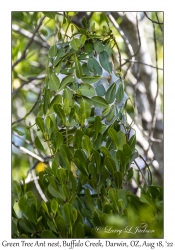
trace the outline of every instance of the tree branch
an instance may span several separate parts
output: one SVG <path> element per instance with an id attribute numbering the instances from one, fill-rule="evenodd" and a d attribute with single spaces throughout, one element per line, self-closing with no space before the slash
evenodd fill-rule
<path id="1" fill-rule="evenodd" d="M 27 79 L 29 80 L 23 80 L 24 82 L 16 89 L 12 92 L 12 96 L 14 96 L 16 93 L 17 95 L 17 93 L 21 88 L 27 84 L 28 84 L 35 80 L 40 80 L 45 79 L 45 74 L 42 74 L 35 77 L 31 77 Z"/>
<path id="2" fill-rule="evenodd" d="M 160 70 L 164 70 L 161 68 L 159 68 L 155 66 L 148 64 L 138 61 L 134 61 L 129 59 L 122 59 L 126 61 L 126 63 L 122 64 L 122 66 L 127 63 L 132 61 L 134 63 L 145 65 L 150 67 L 153 68 Z"/>
<path id="3" fill-rule="evenodd" d="M 153 23 L 161 25 L 163 25 L 163 23 L 155 21 L 148 17 L 147 13 L 145 12 L 144 11 L 145 16 Z"/>
<path id="4" fill-rule="evenodd" d="M 12 140 L 12 145 L 13 145 L 25 154 L 26 154 L 36 159 L 41 162 L 45 162 L 45 159 L 39 156 L 27 149 L 21 146 L 19 146 L 14 142 Z"/>
<path id="5" fill-rule="evenodd" d="M 20 58 L 15 62 L 14 63 L 12 66 L 12 68 L 13 70 L 15 66 L 24 59 L 25 59 L 27 50 L 29 48 L 33 41 L 35 36 L 39 29 L 42 24 L 42 23 L 45 18 L 45 16 L 41 18 L 39 23 L 36 27 L 34 31 L 32 36 L 28 42 L 25 49 L 24 50 Z"/>
<path id="6" fill-rule="evenodd" d="M 40 99 L 41 93 L 41 91 L 40 91 L 37 99 L 35 103 L 29 112 L 27 113 L 26 114 L 24 117 L 16 121 L 12 122 L 12 126 L 13 125 L 24 120 L 34 109 L 38 103 Z"/>
<path id="7" fill-rule="evenodd" d="M 29 39 L 31 39 L 33 34 L 26 30 L 21 28 L 17 25 L 16 24 L 12 24 L 12 31 L 16 32 L 20 34 Z M 35 36 L 33 39 L 34 42 L 40 46 L 45 48 L 48 49 L 50 47 L 45 40 L 41 37 L 40 37 L 43 41 L 43 42 L 37 37 Z"/>
<path id="8" fill-rule="evenodd" d="M 147 154 L 146 155 L 148 154 L 149 149 L 150 149 L 152 144 L 151 139 L 153 137 L 156 123 L 156 102 L 159 91 L 159 79 L 157 65 L 158 67 L 158 61 L 157 44 L 156 40 L 155 25 L 153 21 L 153 34 L 154 40 L 155 52 L 156 66 L 157 82 L 156 96 L 155 96 L 153 104 L 153 111 L 151 124 L 151 128 L 149 134 L 149 146 L 147 150 Z"/>
<path id="9" fill-rule="evenodd" d="M 162 33 L 163 33 L 163 30 L 159 21 L 159 19 L 157 12 L 156 13 L 156 17 L 158 22 L 159 22 L 159 26 Z"/>

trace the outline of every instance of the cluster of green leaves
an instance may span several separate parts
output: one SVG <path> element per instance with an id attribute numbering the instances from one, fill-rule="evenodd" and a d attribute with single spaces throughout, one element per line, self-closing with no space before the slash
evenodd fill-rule
<path id="1" fill-rule="evenodd" d="M 20 220 L 13 209 L 13 237 L 65 238 L 104 237 L 111 237 L 102 232 L 97 234 L 95 227 L 100 226 L 106 227 L 111 220 L 115 227 L 121 219 L 124 225 L 131 222 L 139 225 L 143 222 L 149 224 L 153 223 L 158 228 L 161 222 L 160 216 L 162 209 L 161 202 L 162 198 L 160 188 L 152 186 L 147 191 L 143 190 L 141 198 L 123 189 L 124 185 L 130 182 L 133 176 L 133 168 L 129 165 L 138 156 L 135 150 L 136 136 L 128 137 L 129 126 L 126 119 L 124 108 L 127 98 L 123 88 L 123 81 L 121 76 L 113 72 L 111 59 L 112 51 L 110 38 L 99 37 L 90 33 L 83 34 L 78 37 L 73 37 L 70 42 L 61 41 L 50 48 L 48 56 L 48 63 L 42 98 L 40 103 L 39 112 L 36 118 L 36 124 L 42 135 L 43 140 L 37 136 L 35 140 L 36 147 L 50 157 L 51 167 L 39 174 L 39 183 L 49 202 L 39 204 L 31 191 L 25 192 L 17 182 L 13 181 L 13 195 L 22 213 Z M 160 237 L 161 232 L 156 232 L 153 237 Z M 149 209 L 149 216 L 143 213 Z M 138 211 L 134 219 L 131 217 Z M 121 130 L 122 126 L 126 132 Z"/>
<path id="2" fill-rule="evenodd" d="M 22 218 L 18 218 L 13 208 L 12 229 L 12 237 L 17 238 L 95 238 L 159 238 L 163 237 L 162 229 L 163 227 L 163 193 L 162 188 L 155 186 L 150 186 L 146 190 L 142 189 L 142 193 L 140 198 L 123 189 L 109 188 L 108 190 L 104 187 L 101 188 L 99 193 L 92 195 L 87 187 L 84 194 L 77 194 L 76 180 L 70 170 L 60 169 L 54 170 L 49 168 L 46 173 L 40 173 L 40 184 L 46 192 L 49 201 L 39 203 L 34 195 L 31 191 L 25 192 L 18 182 L 13 181 L 13 206 L 16 200 L 22 213 Z"/>

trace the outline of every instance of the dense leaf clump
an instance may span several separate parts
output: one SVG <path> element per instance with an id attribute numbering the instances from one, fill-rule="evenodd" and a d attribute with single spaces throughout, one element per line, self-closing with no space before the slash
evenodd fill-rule
<path id="1" fill-rule="evenodd" d="M 22 214 L 20 220 L 13 210 L 13 237 L 44 238 L 77 238 L 94 237 L 98 238 L 149 237 L 162 237 L 162 188 L 155 186 L 151 186 L 142 189 L 140 198 L 126 189 L 133 177 L 134 171 L 131 164 L 138 156 L 135 146 L 136 142 L 136 136 L 134 131 L 128 123 L 125 108 L 128 97 L 124 90 L 124 83 L 121 75 L 114 70 L 113 65 L 110 38 L 100 37 L 89 34 L 80 34 L 72 38 L 70 42 L 61 41 L 50 48 L 48 55 L 48 62 L 44 84 L 43 94 L 40 104 L 39 112 L 36 118 L 36 124 L 42 136 L 36 137 L 35 141 L 36 147 L 50 157 L 50 166 L 43 172 L 39 172 L 39 183 L 48 201 L 39 203 L 31 191 L 26 192 L 17 182 L 13 181 L 13 199 L 17 201 Z M 131 235 L 124 230 L 127 226 L 135 228 L 139 227 L 140 231 Z M 108 226 L 114 230 L 109 233 L 105 230 Z M 120 234 L 116 232 L 120 229 L 123 230 Z M 147 230 L 143 236 L 142 230 Z M 100 226 L 101 230 L 97 230 Z"/>

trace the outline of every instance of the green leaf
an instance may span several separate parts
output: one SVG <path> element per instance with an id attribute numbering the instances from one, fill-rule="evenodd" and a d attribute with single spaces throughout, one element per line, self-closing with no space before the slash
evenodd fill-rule
<path id="1" fill-rule="evenodd" d="M 80 38 L 81 44 L 81 46 L 83 46 L 86 40 L 86 36 L 84 35 L 83 34 Z"/>
<path id="2" fill-rule="evenodd" d="M 34 204 L 31 204 L 31 206 L 27 206 L 26 209 L 25 213 L 29 220 L 35 224 L 37 223 L 37 219 L 36 215 L 37 217 L 36 212 L 36 208 Z"/>
<path id="3" fill-rule="evenodd" d="M 111 109 L 109 113 L 106 117 L 106 119 L 109 123 L 114 117 L 114 109 L 115 108 Z"/>
<path id="4" fill-rule="evenodd" d="M 81 78 L 83 73 L 83 71 L 80 63 L 76 55 L 74 55 L 75 64 L 76 74 L 77 78 Z"/>
<path id="5" fill-rule="evenodd" d="M 51 204 L 51 209 L 54 214 L 56 214 L 58 210 L 58 203 L 56 199 L 52 199 Z"/>
<path id="6" fill-rule="evenodd" d="M 60 104 L 58 103 L 62 104 L 62 96 L 60 95 L 56 95 L 52 101 L 51 101 L 50 105 L 50 109 L 54 107 L 52 106 L 57 103 Z"/>
<path id="7" fill-rule="evenodd" d="M 129 138 L 128 145 L 129 145 L 132 152 L 133 154 L 135 151 L 136 137 L 135 133 L 130 139 Z"/>
<path id="8" fill-rule="evenodd" d="M 54 110 L 56 113 L 61 119 L 64 125 L 65 123 L 65 115 L 63 110 L 60 104 L 54 104 L 53 109 L 54 107 Z"/>
<path id="9" fill-rule="evenodd" d="M 106 108 L 102 111 L 102 114 L 104 117 L 108 115 L 111 110 L 111 107 L 110 106 Z"/>
<path id="10" fill-rule="evenodd" d="M 60 85 L 60 81 L 58 77 L 57 77 L 55 73 L 52 73 L 49 80 L 48 84 L 49 88 L 51 91 L 55 91 L 59 89 Z"/>
<path id="11" fill-rule="evenodd" d="M 55 220 L 57 225 L 58 229 L 59 232 L 62 237 L 63 238 L 67 238 L 66 233 L 66 224 L 62 216 L 60 215 L 58 215 Z"/>
<path id="12" fill-rule="evenodd" d="M 109 43 L 105 45 L 104 49 L 108 54 L 110 57 L 113 51 L 111 47 L 110 41 Z"/>
<path id="13" fill-rule="evenodd" d="M 83 127 L 84 123 L 85 119 L 86 119 L 90 116 L 91 110 L 89 103 L 83 99 L 80 104 L 80 122 Z"/>
<path id="14" fill-rule="evenodd" d="M 125 159 L 127 165 L 130 161 L 131 156 L 132 152 L 128 144 L 124 144 L 123 147 L 123 152 L 125 156 Z"/>
<path id="15" fill-rule="evenodd" d="M 111 188 L 108 193 L 108 195 L 110 199 L 112 202 L 112 206 L 114 210 L 114 211 L 118 213 L 118 206 L 117 197 L 117 193 L 115 189 Z"/>
<path id="16" fill-rule="evenodd" d="M 107 156 L 111 157 L 111 156 L 107 148 L 103 146 L 102 146 L 98 149 L 104 154 L 102 155 Z"/>
<path id="17" fill-rule="evenodd" d="M 51 186 L 51 184 L 48 185 L 48 190 L 51 195 L 56 198 L 60 198 L 63 199 L 63 198 L 60 193 Z"/>
<path id="18" fill-rule="evenodd" d="M 88 26 L 87 21 L 85 16 L 84 16 L 81 22 L 84 28 L 87 29 Z"/>
<path id="19" fill-rule="evenodd" d="M 55 137 L 56 141 L 56 152 L 58 150 L 63 143 L 63 135 L 59 132 L 57 132 L 55 136 L 56 138 Z"/>
<path id="20" fill-rule="evenodd" d="M 116 156 L 117 160 L 120 170 L 120 172 L 124 173 L 126 169 L 126 166 L 125 157 L 122 151 L 120 150 L 119 150 L 116 152 Z"/>
<path id="21" fill-rule="evenodd" d="M 61 61 L 62 63 L 62 59 L 60 59 L 62 55 L 63 58 L 64 54 L 63 56 L 62 53 L 62 49 L 59 49 L 56 55 L 56 57 L 53 63 L 54 67 L 57 66 Z M 55 69 L 54 68 L 54 70 L 55 70 Z"/>
<path id="22" fill-rule="evenodd" d="M 82 78 L 81 76 L 81 80 L 85 83 L 88 84 L 92 84 L 100 80 L 101 78 L 101 76 L 83 76 Z"/>
<path id="23" fill-rule="evenodd" d="M 109 22 L 108 18 L 104 12 L 102 12 L 101 14 L 101 18 L 108 24 L 109 27 Z"/>
<path id="24" fill-rule="evenodd" d="M 88 155 L 89 156 L 90 156 L 92 147 L 92 143 L 87 135 L 84 135 L 82 138 L 82 144 L 81 142 L 82 146 L 82 150 L 83 148 L 85 151 Z"/>
<path id="25" fill-rule="evenodd" d="M 43 119 L 41 117 L 37 116 L 35 120 L 35 121 L 39 128 L 42 132 L 44 135 L 45 130 L 44 123 Z"/>
<path id="26" fill-rule="evenodd" d="M 113 102 L 114 102 L 116 94 L 116 82 L 114 82 L 107 91 L 105 97 L 106 101 L 110 104 Z"/>
<path id="27" fill-rule="evenodd" d="M 71 75 L 68 75 L 70 76 L 66 76 L 65 79 L 64 77 L 61 83 L 61 85 L 58 91 L 60 91 L 65 88 L 65 86 L 69 83 L 74 83 L 75 79 L 75 77 Z"/>
<path id="28" fill-rule="evenodd" d="M 116 97 L 117 102 L 119 102 L 119 104 L 122 100 L 124 96 L 123 84 L 121 83 L 118 88 L 117 90 Z"/>
<path id="29" fill-rule="evenodd" d="M 52 58 L 56 56 L 57 52 L 57 47 L 55 43 L 49 50 L 49 56 Z"/>
<path id="30" fill-rule="evenodd" d="M 17 133 L 17 134 L 21 136 L 25 135 L 25 133 L 23 133 L 23 132 L 18 130 L 18 129 L 13 128 L 13 131 Z"/>
<path id="31" fill-rule="evenodd" d="M 65 98 L 64 101 L 64 111 L 66 116 L 70 114 L 71 110 L 70 103 L 68 98 Z"/>
<path id="32" fill-rule="evenodd" d="M 97 53 L 101 53 L 104 49 L 104 47 L 101 41 L 96 41 L 94 44 L 94 49 L 95 49 Z"/>
<path id="33" fill-rule="evenodd" d="M 91 57 L 88 59 L 88 63 L 87 66 L 88 64 L 88 69 L 96 75 L 101 75 L 102 73 L 102 69 L 100 65 L 97 60 Z"/>
<path id="34" fill-rule="evenodd" d="M 57 238 L 57 237 L 52 231 L 48 230 L 44 230 L 43 232 L 42 230 L 41 237 L 42 238 Z"/>
<path id="35" fill-rule="evenodd" d="M 81 172 L 86 175 L 88 175 L 86 163 L 87 159 L 85 153 L 81 150 L 76 150 L 74 156 L 74 161 L 76 165 Z"/>
<path id="36" fill-rule="evenodd" d="M 108 102 L 107 104 L 106 100 L 99 96 L 93 96 L 95 97 L 91 97 L 93 98 L 91 99 L 94 105 L 95 106 L 101 108 L 107 108 L 108 106 Z"/>
<path id="37" fill-rule="evenodd" d="M 101 84 L 100 84 L 95 88 L 97 89 L 95 89 L 98 96 L 104 96 L 106 92 L 106 91 L 103 85 Z"/>
<path id="38" fill-rule="evenodd" d="M 87 63 L 83 63 L 82 66 L 83 74 L 86 76 L 91 76 L 91 74 L 88 68 Z M 86 60 L 86 56 L 85 54 L 85 58 Z"/>
<path id="39" fill-rule="evenodd" d="M 47 205 L 44 201 L 41 201 L 41 205 L 46 213 L 49 215 L 49 211 Z"/>
<path id="40" fill-rule="evenodd" d="M 127 177 L 127 181 L 128 181 L 133 177 L 134 171 L 133 173 L 133 168 L 132 167 L 128 170 Z"/>
<path id="41" fill-rule="evenodd" d="M 52 19 L 55 19 L 56 12 L 43 12 L 44 15 Z"/>
<path id="42" fill-rule="evenodd" d="M 72 228 L 73 224 L 73 212 L 72 205 L 70 203 L 66 203 L 64 206 L 64 211 L 66 219 L 67 222 L 70 227 Z"/>
<path id="43" fill-rule="evenodd" d="M 116 165 L 114 161 L 111 157 L 107 156 L 107 158 L 106 156 L 104 161 L 107 168 L 112 175 L 113 175 L 114 171 L 116 171 Z"/>
<path id="44" fill-rule="evenodd" d="M 81 40 L 77 39 L 78 38 L 73 38 L 70 43 L 71 47 L 76 51 L 78 51 L 81 45 Z"/>
<path id="45" fill-rule="evenodd" d="M 50 101 L 50 91 L 51 90 L 47 89 L 45 91 L 44 99 L 44 103 L 43 110 L 44 114 L 46 114 L 49 107 Z"/>
<path id="46" fill-rule="evenodd" d="M 22 191 L 21 188 L 20 184 L 15 180 L 13 180 L 12 185 L 12 190 L 14 195 L 18 198 L 20 197 Z"/>
<path id="47" fill-rule="evenodd" d="M 116 184 L 117 189 L 120 189 L 122 185 L 123 175 L 121 172 L 117 171 L 113 174 L 113 175 L 115 186 Z"/>
<path id="48" fill-rule="evenodd" d="M 26 199 L 24 199 L 26 198 L 22 196 L 19 200 L 18 203 L 18 205 L 21 211 L 25 214 L 26 208 L 28 204 Z"/>
<path id="49" fill-rule="evenodd" d="M 75 149 L 81 149 L 81 144 L 82 138 L 84 134 L 81 130 L 77 129 L 75 133 L 74 141 L 73 145 Z"/>
<path id="50" fill-rule="evenodd" d="M 35 229 L 31 227 L 29 223 L 27 223 L 27 221 L 22 218 L 20 220 L 19 218 L 17 225 L 18 223 L 18 227 L 19 227 L 25 232 L 30 233 L 34 233 L 35 231 Z"/>
<path id="51" fill-rule="evenodd" d="M 99 58 L 100 63 L 104 69 L 110 73 L 111 75 L 112 71 L 112 64 L 113 63 L 109 62 L 109 56 L 106 51 L 104 51 L 100 53 Z"/>
<path id="52" fill-rule="evenodd" d="M 102 127 L 101 118 L 98 116 L 96 116 L 94 124 L 95 131 L 95 135 L 97 139 L 98 134 L 100 131 Z"/>
<path id="53" fill-rule="evenodd" d="M 115 143 L 116 149 L 122 149 L 124 144 L 126 143 L 126 138 L 125 134 L 121 131 L 116 132 L 113 128 L 110 128 L 108 131 L 108 133 L 111 138 L 114 142 Z"/>
<path id="54" fill-rule="evenodd" d="M 45 152 L 44 148 L 38 137 L 39 136 L 36 136 L 35 141 L 35 146 L 40 150 L 44 152 Z"/>
<path id="55" fill-rule="evenodd" d="M 90 53 L 93 49 L 93 43 L 89 42 L 86 42 L 84 46 L 84 52 Z"/>
<path id="56" fill-rule="evenodd" d="M 49 220 L 47 220 L 47 225 L 49 226 L 50 230 L 56 233 L 57 233 L 57 231 L 53 222 Z"/>
<path id="57" fill-rule="evenodd" d="M 54 72 L 59 74 L 62 66 L 62 59 L 56 66 L 55 64 L 54 71 Z"/>
<path id="58" fill-rule="evenodd" d="M 76 222 L 73 228 L 73 237 L 76 238 L 85 238 L 85 231 L 83 226 L 82 223 L 78 222 L 77 224 Z"/>
<path id="59" fill-rule="evenodd" d="M 84 85 L 80 85 L 79 89 L 82 94 L 82 95 L 90 97 L 93 97 L 95 95 L 95 91 L 93 87 L 94 86 L 92 86 L 88 84 L 82 84 Z"/>
<path id="60" fill-rule="evenodd" d="M 118 131 L 117 134 L 118 145 L 118 149 L 121 149 L 122 151 L 123 147 L 123 146 L 126 142 L 126 138 L 125 134 L 121 131 Z"/>

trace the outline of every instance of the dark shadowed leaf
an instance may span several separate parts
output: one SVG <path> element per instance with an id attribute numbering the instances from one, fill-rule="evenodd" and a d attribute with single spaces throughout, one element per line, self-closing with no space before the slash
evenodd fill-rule
<path id="1" fill-rule="evenodd" d="M 117 102 L 121 102 L 124 96 L 123 84 L 121 83 L 118 88 L 117 90 L 116 97 Z"/>
<path id="2" fill-rule="evenodd" d="M 100 53 L 99 57 L 100 63 L 104 69 L 110 73 L 111 75 L 112 71 L 112 64 L 109 60 L 109 56 L 106 51 L 104 51 Z"/>
<path id="3" fill-rule="evenodd" d="M 40 150 L 44 152 L 45 151 L 43 146 L 42 143 L 41 143 L 39 138 L 37 137 L 39 136 L 36 136 L 35 141 L 35 146 Z"/>

